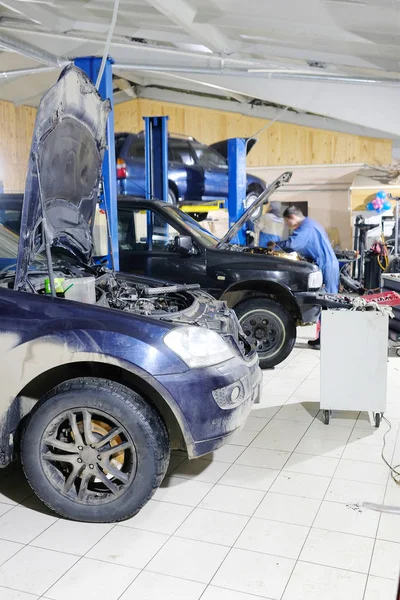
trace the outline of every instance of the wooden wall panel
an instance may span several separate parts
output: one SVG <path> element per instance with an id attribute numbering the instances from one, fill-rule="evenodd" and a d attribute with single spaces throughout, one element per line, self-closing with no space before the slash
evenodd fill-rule
<path id="1" fill-rule="evenodd" d="M 31 107 L 23 106 L 16 106 L 9 102 L 0 101 L 0 179 L 3 183 L 5 191 L 14 192 L 20 192 L 24 190 L 29 153 L 36 114 L 36 109 Z"/>
<path id="2" fill-rule="evenodd" d="M 387 164 L 392 162 L 392 144 L 390 140 L 378 139 L 309 128 L 285 123 L 276 123 L 259 135 L 259 141 L 248 157 L 248 167 L 265 166 L 349 163 Z M 143 116 L 169 115 L 169 132 L 190 135 L 207 144 L 231 137 L 243 137 L 252 136 L 269 122 L 261 119 L 228 112 L 144 99 L 135 99 L 117 105 L 115 111 L 115 131 L 137 132 L 143 129 Z"/>

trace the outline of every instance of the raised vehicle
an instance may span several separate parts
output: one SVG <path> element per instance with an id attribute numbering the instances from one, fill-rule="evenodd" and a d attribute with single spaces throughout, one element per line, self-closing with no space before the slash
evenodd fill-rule
<path id="1" fill-rule="evenodd" d="M 169 135 L 168 140 L 168 203 L 175 205 L 194 205 L 202 202 L 223 201 L 227 200 L 228 190 L 227 140 L 208 146 L 190 137 Z M 124 195 L 132 195 L 145 198 L 145 151 L 143 134 L 118 133 L 115 137 L 117 168 L 118 193 Z M 263 180 L 251 174 L 247 174 L 246 195 L 246 205 L 250 206 L 267 186 Z M 201 220 L 208 216 L 206 212 L 194 213 L 196 220 Z M 248 153 L 257 140 L 249 139 L 247 145 Z"/>
<path id="2" fill-rule="evenodd" d="M 100 179 L 109 104 L 101 99 L 87 75 L 71 65 L 63 71 L 57 83 L 43 96 L 36 118 L 22 212 L 18 252 L 14 249 L 19 237 L 3 223 L 0 228 L 0 248 L 10 260 L 17 253 L 17 266 L 0 274 L 0 371 L 2 386 L 0 397 L 0 467 L 6 467 L 20 454 L 25 475 L 36 494 L 57 513 L 71 519 L 95 522 L 119 521 L 137 513 L 156 491 L 166 473 L 171 448 L 185 448 L 190 459 L 206 454 L 224 444 L 243 423 L 260 393 L 261 373 L 256 352 L 247 341 L 232 311 L 195 286 L 165 284 L 156 280 L 116 273 L 94 263 L 92 232 Z"/>

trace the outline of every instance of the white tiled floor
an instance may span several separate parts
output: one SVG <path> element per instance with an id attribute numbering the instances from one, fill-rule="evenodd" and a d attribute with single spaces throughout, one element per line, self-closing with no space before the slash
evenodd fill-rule
<path id="1" fill-rule="evenodd" d="M 400 490 L 389 477 L 389 473 L 380 456 L 386 425 L 377 430 L 372 426 L 366 413 L 336 413 L 328 427 L 319 420 L 319 353 L 305 348 L 304 337 L 287 361 L 274 370 L 264 372 L 262 403 L 256 406 L 243 429 L 229 445 L 197 461 L 189 462 L 182 453 L 173 453 L 167 477 L 153 499 L 136 517 L 117 525 L 98 525 L 67 522 L 52 515 L 31 493 L 18 468 L 0 472 L 0 600 L 101 600 L 249 600 L 259 598 L 273 600 L 394 600 L 400 562 L 400 516 L 384 515 L 364 509 L 361 504 L 366 501 L 400 506 Z M 388 458 L 400 464 L 400 442 L 398 435 L 400 420 L 400 361 L 393 359 L 389 365 L 389 404 L 386 416 L 392 421 L 392 431 L 387 435 L 386 453 Z"/>

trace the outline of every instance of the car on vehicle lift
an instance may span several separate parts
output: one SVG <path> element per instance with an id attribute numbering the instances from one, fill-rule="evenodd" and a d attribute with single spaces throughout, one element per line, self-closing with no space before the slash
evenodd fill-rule
<path id="1" fill-rule="evenodd" d="M 168 202 L 173 205 L 195 205 L 204 202 L 225 202 L 228 197 L 228 165 L 227 160 L 228 150 L 227 139 L 208 146 L 201 143 L 191 137 L 184 136 L 168 135 Z M 144 134 L 117 133 L 115 137 L 117 168 L 118 194 L 145 197 L 145 143 Z M 251 174 L 246 175 L 246 192 L 245 207 L 250 206 L 267 186 L 263 180 Z M 247 154 L 256 143 L 256 139 L 248 139 L 246 146 Z M 207 212 L 194 212 L 196 220 L 202 220 L 207 217 Z"/>
<path id="2" fill-rule="evenodd" d="M 66 518 L 94 522 L 117 521 L 136 514 L 155 492 L 166 472 L 171 447 L 186 449 L 190 459 L 210 452 L 225 443 L 242 424 L 259 396 L 261 376 L 256 352 L 245 339 L 234 314 L 225 306 L 194 286 L 162 285 L 157 280 L 118 273 L 94 263 L 92 234 L 103 158 L 109 102 L 102 100 L 88 76 L 72 65 L 65 68 L 56 84 L 43 96 L 38 109 L 31 148 L 19 240 L 16 269 L 0 274 L 0 372 L 2 387 L 0 398 L 0 467 L 7 467 L 19 451 L 26 476 L 35 493 L 51 508 Z M 19 236 L 0 225 L 0 249 L 10 253 Z M 86 302 L 68 300 L 68 291 Z"/>
<path id="3" fill-rule="evenodd" d="M 297 254 L 270 250 L 258 247 L 247 247 L 234 242 L 239 230 L 259 214 L 273 192 L 290 180 L 291 173 L 285 173 L 269 186 L 238 220 L 223 238 L 219 239 L 178 208 L 161 201 L 150 201 L 120 196 L 118 202 L 120 268 L 124 271 L 185 283 L 197 283 L 216 298 L 224 300 L 234 309 L 245 334 L 257 348 L 262 368 L 270 368 L 282 362 L 292 352 L 296 339 L 296 326 L 315 323 L 320 316 L 321 304 L 316 297 L 322 286 L 323 280 L 320 269 Z M 157 227 L 151 226 L 156 221 Z"/>

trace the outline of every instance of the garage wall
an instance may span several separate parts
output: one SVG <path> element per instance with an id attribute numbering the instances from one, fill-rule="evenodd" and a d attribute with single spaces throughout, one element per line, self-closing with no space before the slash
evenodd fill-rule
<path id="1" fill-rule="evenodd" d="M 392 141 L 381 139 L 363 137 L 283 123 L 276 123 L 259 135 L 259 141 L 248 156 L 248 167 L 259 167 L 263 166 L 350 163 L 387 164 L 392 162 Z M 208 144 L 232 137 L 245 137 L 252 136 L 269 122 L 261 118 L 250 117 L 235 113 L 139 98 L 118 104 L 115 109 L 115 131 L 139 132 L 144 129 L 143 116 L 169 115 L 169 132 L 193 136 L 200 141 Z"/>
<path id="2" fill-rule="evenodd" d="M 36 114 L 36 109 L 31 107 L 23 106 L 17 106 L 8 102 L 0 101 L 0 179 L 3 183 L 5 191 L 16 192 L 20 192 L 24 190 L 25 184 L 26 173 L 33 130 Z"/>

